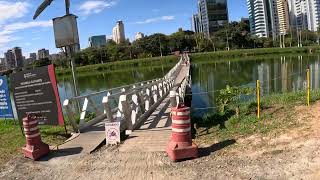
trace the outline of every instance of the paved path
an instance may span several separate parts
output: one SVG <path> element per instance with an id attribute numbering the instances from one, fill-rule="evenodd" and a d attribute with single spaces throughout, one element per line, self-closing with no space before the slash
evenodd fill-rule
<path id="1" fill-rule="evenodd" d="M 160 105 L 138 130 L 133 131 L 129 138 L 120 146 L 120 152 L 162 152 L 166 150 L 167 143 L 169 142 L 171 134 L 171 125 L 172 121 L 170 115 L 171 106 L 170 103 L 170 98 L 168 95 L 163 101 Z M 190 69 L 186 66 L 184 64 L 181 70 L 176 79 L 175 84 L 180 84 L 184 80 L 186 73 Z"/>
<path id="2" fill-rule="evenodd" d="M 80 153 L 84 153 L 88 154 L 92 152 L 104 141 L 106 137 L 105 132 L 105 128 L 104 126 L 105 122 L 103 121 L 93 126 L 88 130 L 80 134 L 79 133 L 74 135 L 68 142 L 59 146 L 58 147 L 59 150 L 68 151 L 76 150 Z"/>

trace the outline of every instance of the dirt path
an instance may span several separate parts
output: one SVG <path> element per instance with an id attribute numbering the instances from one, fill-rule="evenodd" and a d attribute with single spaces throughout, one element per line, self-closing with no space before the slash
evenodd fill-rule
<path id="1" fill-rule="evenodd" d="M 117 148 L 109 149 L 103 149 L 93 154 L 85 156 L 72 155 L 66 156 L 62 153 L 57 153 L 54 155 L 62 157 L 52 159 L 48 161 L 34 162 L 22 158 L 18 158 L 6 164 L 4 168 L 0 170 L 0 179 L 80 179 L 186 179 L 295 179 L 320 179 L 320 112 L 319 114 L 320 101 L 310 108 L 300 106 L 295 108 L 293 112 L 299 124 L 297 128 L 291 129 L 281 133 L 272 133 L 266 136 L 256 135 L 241 139 L 237 139 L 235 145 L 232 140 L 218 143 L 200 150 L 201 154 L 201 158 L 177 163 L 171 163 L 165 153 L 127 153 L 119 152 Z"/>

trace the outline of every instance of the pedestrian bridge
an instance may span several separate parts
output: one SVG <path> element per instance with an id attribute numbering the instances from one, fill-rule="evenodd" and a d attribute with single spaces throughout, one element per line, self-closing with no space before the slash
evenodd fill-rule
<path id="1" fill-rule="evenodd" d="M 120 130 L 129 136 L 120 147 L 120 151 L 165 151 L 166 145 L 170 138 L 171 128 L 170 107 L 180 102 L 184 101 L 186 92 L 190 89 L 191 85 L 190 64 L 190 60 L 188 54 L 183 54 L 180 58 L 179 62 L 162 78 L 147 81 L 124 86 L 73 98 L 65 100 L 63 106 L 73 129 L 76 133 L 64 144 L 59 146 L 58 149 L 74 149 L 78 148 L 82 150 L 81 153 L 92 153 L 101 144 L 105 141 L 105 122 L 120 122 L 121 126 Z"/>

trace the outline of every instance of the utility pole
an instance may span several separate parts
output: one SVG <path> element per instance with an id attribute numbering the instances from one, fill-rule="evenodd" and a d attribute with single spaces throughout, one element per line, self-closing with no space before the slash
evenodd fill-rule
<path id="1" fill-rule="evenodd" d="M 162 56 L 163 58 L 162 47 L 160 39 L 160 34 L 159 37 L 159 42 L 160 50 L 161 58 Z"/>
<path id="2" fill-rule="evenodd" d="M 230 50 L 229 41 L 228 32 L 226 28 L 226 36 L 227 48 L 226 46 L 228 52 Z"/>
<path id="3" fill-rule="evenodd" d="M 67 48 L 69 48 L 69 53 L 68 56 L 69 56 L 71 60 L 70 60 L 72 72 L 74 88 L 75 97 L 79 96 L 78 83 L 77 79 L 76 66 L 74 59 L 72 56 L 74 52 L 74 47 L 75 46 L 71 45 L 67 47 L 66 48 L 67 51 Z M 70 15 L 70 0 L 65 0 L 66 11 L 66 15 Z M 65 52 L 67 52 L 68 54 L 68 51 Z"/>
<path id="4" fill-rule="evenodd" d="M 77 86 L 78 82 L 77 84 L 76 66 L 73 57 L 72 59 L 73 52 L 74 54 L 74 49 L 76 45 L 79 45 L 79 40 L 76 41 L 78 42 L 74 42 L 66 44 L 61 45 L 61 44 L 56 42 L 56 47 L 59 48 L 64 48 L 66 55 L 66 57 L 71 58 L 70 63 L 72 71 L 73 80 L 74 86 L 74 90 L 75 96 L 77 96 L 79 95 Z M 37 9 L 33 17 L 34 20 L 54 1 L 52 0 L 44 0 L 40 6 Z M 53 21 L 55 22 L 55 19 L 60 19 L 65 18 L 69 16 L 71 16 L 70 11 L 70 0 L 65 0 L 65 9 L 66 15 L 63 17 L 55 18 Z M 77 28 L 76 28 L 72 30 L 74 30 L 78 31 Z M 54 25 L 54 30 L 55 28 L 55 24 Z M 76 20 L 74 20 L 75 22 L 76 24 Z M 76 15 L 75 18 L 73 19 L 76 19 Z M 78 34 L 78 32 L 77 32 L 77 36 Z"/>

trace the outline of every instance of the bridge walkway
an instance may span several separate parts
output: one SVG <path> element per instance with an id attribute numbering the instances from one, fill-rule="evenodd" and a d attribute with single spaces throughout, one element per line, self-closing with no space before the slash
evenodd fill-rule
<path id="1" fill-rule="evenodd" d="M 153 113 L 138 129 L 134 131 L 126 141 L 120 147 L 119 151 L 122 152 L 162 152 L 166 150 L 166 146 L 170 139 L 171 133 L 171 126 L 172 122 L 170 114 L 171 111 L 170 98 L 168 95 L 162 102 L 158 108 Z M 183 66 L 175 81 L 175 85 L 180 84 L 184 80 L 185 76 L 189 70 L 189 66 Z"/>
<path id="2" fill-rule="evenodd" d="M 171 131 L 170 106 L 170 100 L 169 96 L 164 98 L 164 99 L 156 109 L 146 121 L 139 127 L 134 130 L 128 139 L 120 147 L 120 151 L 164 151 L 166 145 L 169 140 Z M 75 134 L 65 143 L 61 145 L 56 148 L 60 151 L 72 151 L 76 149 L 80 153 L 90 153 L 97 149 L 97 147 L 105 141 L 105 128 L 104 126 L 107 119 L 105 119 L 98 123 L 91 126 L 85 130 Z M 181 84 L 189 70 L 190 66 L 183 64 L 181 65 L 181 69 L 175 79 L 174 84 L 175 85 Z"/>

